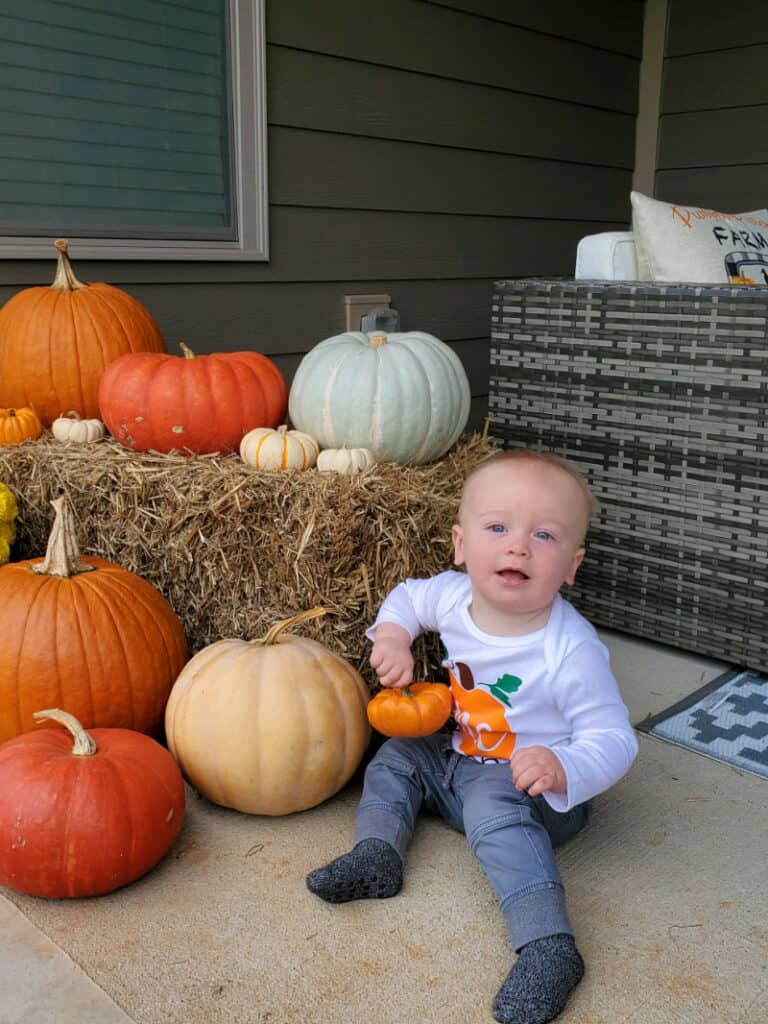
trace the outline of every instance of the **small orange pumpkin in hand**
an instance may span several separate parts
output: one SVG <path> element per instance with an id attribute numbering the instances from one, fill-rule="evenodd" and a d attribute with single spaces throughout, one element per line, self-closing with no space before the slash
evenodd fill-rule
<path id="1" fill-rule="evenodd" d="M 440 729 L 448 719 L 451 713 L 452 699 L 450 688 L 441 683 L 417 682 L 408 687 L 383 689 L 368 703 L 367 712 L 369 722 L 378 732 L 391 737 L 408 737 L 412 738 L 430 735 Z"/>

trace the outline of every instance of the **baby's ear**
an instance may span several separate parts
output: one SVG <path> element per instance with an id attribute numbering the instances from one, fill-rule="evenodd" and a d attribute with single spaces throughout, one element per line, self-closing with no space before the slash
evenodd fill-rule
<path id="1" fill-rule="evenodd" d="M 575 553 L 564 582 L 571 586 L 574 585 L 575 581 L 576 573 L 585 556 L 585 549 L 582 545 Z"/>
<path id="2" fill-rule="evenodd" d="M 452 531 L 452 538 L 454 550 L 454 564 L 460 566 L 464 564 L 463 543 L 463 534 L 461 526 L 458 524 L 454 524 Z"/>

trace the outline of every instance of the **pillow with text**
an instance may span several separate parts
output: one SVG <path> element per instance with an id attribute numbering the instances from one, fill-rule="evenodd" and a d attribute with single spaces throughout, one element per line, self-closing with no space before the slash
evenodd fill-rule
<path id="1" fill-rule="evenodd" d="M 726 213 L 700 207 L 662 202 L 632 190 L 631 197 L 634 235 L 639 279 L 650 281 L 677 281 L 768 285 L 768 210 L 764 209 L 743 213 Z"/>

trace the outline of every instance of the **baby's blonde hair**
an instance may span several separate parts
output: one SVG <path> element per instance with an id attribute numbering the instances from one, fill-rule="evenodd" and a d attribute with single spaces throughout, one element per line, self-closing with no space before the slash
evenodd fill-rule
<path id="1" fill-rule="evenodd" d="M 576 481 L 583 496 L 586 516 L 585 530 L 593 516 L 599 511 L 600 505 L 583 476 L 565 459 L 555 453 L 525 448 L 515 448 L 497 452 L 478 464 L 469 472 L 464 481 L 459 509 L 459 519 L 461 515 L 461 507 L 469 482 L 490 466 L 506 463 L 520 463 L 525 462 L 548 466 L 560 470 Z"/>

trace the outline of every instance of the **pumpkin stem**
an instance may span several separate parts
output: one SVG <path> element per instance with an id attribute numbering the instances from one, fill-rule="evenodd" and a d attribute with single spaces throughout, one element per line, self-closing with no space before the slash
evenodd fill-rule
<path id="1" fill-rule="evenodd" d="M 94 739 L 74 716 L 67 712 L 59 709 L 48 709 L 32 713 L 36 722 L 47 720 L 53 720 L 66 727 L 75 739 L 71 754 L 78 756 L 92 756 L 97 750 L 97 745 Z"/>
<path id="2" fill-rule="evenodd" d="M 183 342 L 179 342 L 179 346 L 181 349 L 185 359 L 193 359 L 197 356 L 192 349 L 182 341 Z"/>
<path id="3" fill-rule="evenodd" d="M 78 280 L 74 274 L 68 255 L 68 240 L 60 239 L 54 242 L 55 248 L 58 250 L 59 254 L 55 277 L 51 287 L 58 290 L 65 291 L 73 291 L 89 287 L 88 285 Z"/>
<path id="4" fill-rule="evenodd" d="M 387 334 L 379 333 L 369 335 L 369 343 L 370 347 L 375 348 L 381 347 L 387 344 Z"/>
<path id="5" fill-rule="evenodd" d="M 281 620 L 271 627 L 267 634 L 262 638 L 251 641 L 253 643 L 260 646 L 267 646 L 275 643 L 279 634 L 289 627 L 293 625 L 325 615 L 330 610 L 319 606 L 312 609 L 306 610 L 295 615 L 287 619 Z"/>
<path id="6" fill-rule="evenodd" d="M 66 497 L 63 495 L 51 502 L 56 514 L 50 534 L 45 559 L 31 566 L 33 572 L 52 576 L 69 577 L 82 572 L 92 571 L 95 567 L 84 561 L 80 556 L 71 508 L 66 501 Z"/>

